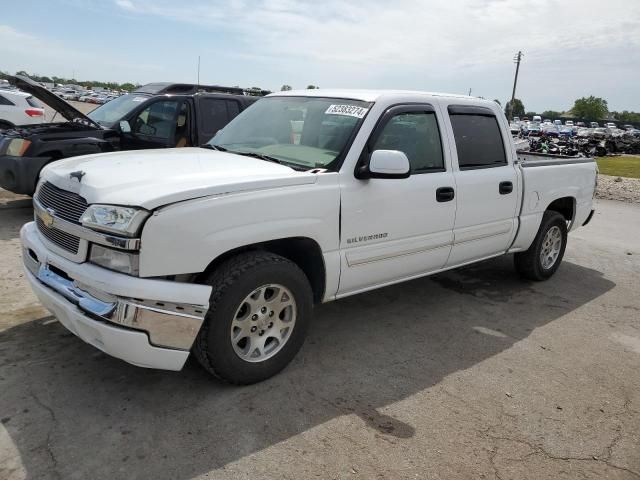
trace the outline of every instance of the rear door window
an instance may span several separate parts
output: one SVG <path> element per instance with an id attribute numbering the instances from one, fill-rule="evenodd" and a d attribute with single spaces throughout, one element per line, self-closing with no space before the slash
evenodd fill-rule
<path id="1" fill-rule="evenodd" d="M 203 140 L 206 141 L 212 137 L 230 121 L 238 115 L 240 111 L 238 102 L 234 100 L 213 98 L 201 98 L 199 103 L 200 109 L 200 129 L 205 137 Z"/>
<path id="2" fill-rule="evenodd" d="M 495 116 L 487 114 L 465 113 L 455 113 L 450 106 L 450 118 L 453 129 L 457 152 L 459 168 L 463 170 L 497 167 L 507 165 L 507 159 L 502 136 L 498 122 Z"/>

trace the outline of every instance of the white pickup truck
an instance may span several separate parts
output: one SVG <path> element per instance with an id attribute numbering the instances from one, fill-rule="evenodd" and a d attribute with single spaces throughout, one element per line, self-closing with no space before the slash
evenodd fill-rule
<path id="1" fill-rule="evenodd" d="M 314 305 L 513 252 L 516 268 L 525 278 L 542 281 L 552 276 L 561 263 L 569 232 L 590 221 L 598 168 L 592 159 L 529 155 L 518 159 L 504 115 L 495 103 L 463 96 L 417 92 L 317 90 L 273 94 L 257 102 L 220 131 L 205 147 L 110 153 L 71 158 L 53 163 L 44 169 L 34 198 L 35 222 L 24 225 L 21 235 L 27 277 L 40 300 L 73 334 L 109 354 L 139 366 L 180 371 L 191 352 L 209 372 L 231 383 L 248 384 L 273 376 L 290 362 L 304 342 Z"/>

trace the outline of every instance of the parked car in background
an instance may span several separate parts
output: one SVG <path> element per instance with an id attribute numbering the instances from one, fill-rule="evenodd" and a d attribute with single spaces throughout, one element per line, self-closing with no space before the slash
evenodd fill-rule
<path id="1" fill-rule="evenodd" d="M 608 131 L 607 129 L 602 127 L 597 127 L 599 128 L 594 128 L 591 134 L 594 138 L 601 139 L 603 139 L 607 137 Z"/>
<path id="2" fill-rule="evenodd" d="M 532 120 L 535 124 L 535 122 L 540 123 L 542 122 L 542 120 L 541 116 L 537 115 L 535 115 Z"/>
<path id="3" fill-rule="evenodd" d="M 15 90 L 3 90 L 0 90 L 0 129 L 5 128 L 11 128 L 15 126 L 24 125 L 40 124 L 44 121 L 45 115 L 45 109 L 31 94 Z"/>
<path id="4" fill-rule="evenodd" d="M 565 126 L 573 127 L 574 126 L 574 122 L 572 120 L 568 120 L 565 122 Z"/>
<path id="5" fill-rule="evenodd" d="M 625 130 L 633 130 L 636 128 L 633 125 L 629 124 L 625 124 L 622 128 Z"/>
<path id="6" fill-rule="evenodd" d="M 540 128 L 541 128 L 542 133 L 549 137 L 558 137 L 559 135 L 559 130 L 557 126 L 551 123 L 547 123 L 549 124 L 542 124 Z"/>
<path id="7" fill-rule="evenodd" d="M 520 117 L 516 116 L 513 117 L 513 122 L 517 124 L 518 122 L 519 124 L 521 120 Z"/>
<path id="8" fill-rule="evenodd" d="M 599 128 L 600 126 L 598 122 L 592 122 L 594 121 L 590 122 L 590 128 Z"/>
<path id="9" fill-rule="evenodd" d="M 562 121 L 558 119 L 556 119 L 552 122 L 559 127 L 562 126 Z"/>
<path id="10" fill-rule="evenodd" d="M 606 124 L 605 122 L 605 128 L 613 129 L 617 129 L 617 125 L 615 123 L 611 122 L 607 122 Z"/>
<path id="11" fill-rule="evenodd" d="M 0 130 L 0 187 L 14 192 L 30 195 L 34 192 L 40 171 L 48 163 L 66 157 L 119 150 L 127 150 L 195 146 L 205 143 L 219 130 L 260 97 L 244 96 L 241 88 L 182 84 L 160 83 L 146 85 L 129 94 L 108 102 L 85 115 L 67 102 L 27 77 L 10 77 L 10 81 L 23 90 L 39 98 L 54 109 L 67 121 L 63 123 L 53 123 Z"/>
<path id="12" fill-rule="evenodd" d="M 558 130 L 558 136 L 561 137 L 571 137 L 576 133 L 572 127 L 568 126 L 564 125 L 566 126 L 560 126 Z"/>
<path id="13" fill-rule="evenodd" d="M 525 126 L 524 134 L 530 137 L 537 137 L 541 136 L 542 132 L 540 125 L 533 122 Z"/>
<path id="14" fill-rule="evenodd" d="M 581 122 L 577 122 L 576 125 L 578 127 L 584 127 L 586 126 L 585 123 L 580 121 Z"/>

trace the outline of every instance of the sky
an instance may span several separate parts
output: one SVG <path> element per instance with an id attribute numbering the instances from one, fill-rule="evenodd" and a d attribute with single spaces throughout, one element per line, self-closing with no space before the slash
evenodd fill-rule
<path id="1" fill-rule="evenodd" d="M 285 83 L 299 89 L 311 84 L 329 88 L 388 88 L 460 93 L 500 100 L 503 105 L 511 96 L 515 66 L 512 59 L 519 50 L 523 52 L 516 97 L 522 99 L 527 111 L 569 110 L 576 98 L 593 95 L 607 99 L 610 111 L 640 110 L 640 0 L 185 0 L 23 0 L 17 8 L 14 1 L 0 0 L 0 59 L 0 71 L 19 71 L 89 80 L 143 83 L 158 81 L 196 82 L 197 64 L 201 56 L 200 79 L 201 84 L 236 85 L 277 90 Z"/>

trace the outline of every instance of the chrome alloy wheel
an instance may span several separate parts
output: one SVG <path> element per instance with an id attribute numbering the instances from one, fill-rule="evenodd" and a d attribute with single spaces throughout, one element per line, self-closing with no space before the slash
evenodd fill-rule
<path id="1" fill-rule="evenodd" d="M 545 235 L 542 243 L 542 247 L 540 253 L 540 258 L 543 268 L 547 270 L 553 267 L 559 256 L 562 245 L 562 232 L 558 226 L 554 226 L 548 230 Z"/>
<path id="2" fill-rule="evenodd" d="M 279 352 L 289 339 L 295 325 L 297 314 L 296 302 L 290 290 L 280 284 L 268 284 L 257 288 L 244 299 L 236 311 L 231 327 L 230 337 L 235 353 L 242 359 L 248 362 L 261 362 L 270 358 Z"/>

